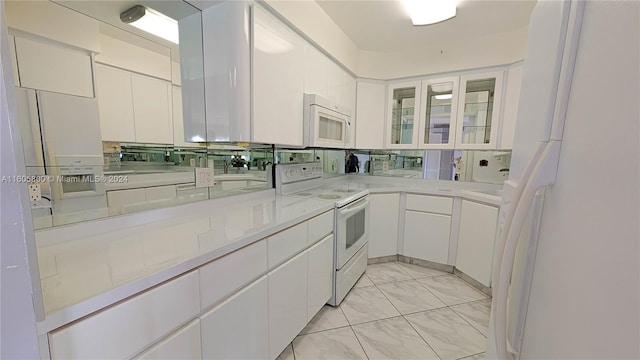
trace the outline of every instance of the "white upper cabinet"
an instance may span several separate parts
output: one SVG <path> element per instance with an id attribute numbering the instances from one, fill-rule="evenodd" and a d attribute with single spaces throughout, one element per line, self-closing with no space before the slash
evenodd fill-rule
<path id="1" fill-rule="evenodd" d="M 329 80 L 329 59 L 315 47 L 309 43 L 305 43 L 304 47 L 305 51 L 304 58 L 304 93 L 309 94 L 317 94 L 324 98 L 329 98 Z"/>
<path id="2" fill-rule="evenodd" d="M 418 141 L 419 119 L 421 112 L 421 84 L 419 80 L 409 82 L 389 84 L 387 88 L 387 94 L 388 102 L 386 128 L 387 128 L 386 139 L 386 147 L 390 149 L 416 149 Z"/>
<path id="3" fill-rule="evenodd" d="M 382 82 L 370 82 L 359 80 L 357 82 L 355 116 L 354 118 L 357 125 L 355 131 L 356 148 L 363 149 L 383 149 L 385 144 L 384 134 L 385 122 L 386 85 Z"/>
<path id="4" fill-rule="evenodd" d="M 461 76 L 458 104 L 456 131 L 456 149 L 495 149 L 497 144 L 502 94 L 503 70 L 494 72 L 466 75 Z"/>
<path id="5" fill-rule="evenodd" d="M 503 70 L 493 72 L 469 74 L 459 76 L 418 80 L 401 83 L 391 83 L 387 85 L 386 135 L 385 143 L 387 149 L 496 149 L 498 145 L 498 136 L 500 128 L 502 90 L 503 84 Z"/>
<path id="6" fill-rule="evenodd" d="M 168 144 L 173 144 L 173 132 L 171 82 L 131 73 L 96 63 L 96 82 L 102 137 L 102 141 L 134 142 Z"/>
<path id="7" fill-rule="evenodd" d="M 304 61 L 305 55 L 304 40 L 273 15 L 260 6 L 254 6 L 253 48 L 253 116 L 252 139 L 255 142 L 294 146 L 303 146 L 303 104 L 304 82 Z"/>
<path id="8" fill-rule="evenodd" d="M 523 63 L 521 62 L 510 67 L 507 74 L 506 89 L 504 97 L 504 103 L 501 121 L 501 128 L 499 140 L 497 147 L 499 149 L 512 149 L 516 123 L 521 84 L 522 84 L 522 75 Z"/>
<path id="9" fill-rule="evenodd" d="M 459 77 L 449 77 L 422 81 L 422 87 L 420 104 L 424 104 L 420 118 L 419 137 L 419 147 L 426 149 L 453 149 L 455 142 L 455 125 L 457 110 L 457 106 L 459 83 Z"/>
<path id="10" fill-rule="evenodd" d="M 172 102 L 171 97 L 171 86 L 170 82 L 136 74 L 131 74 L 134 117 L 135 130 L 137 142 L 167 144 L 173 144 Z"/>
<path id="11" fill-rule="evenodd" d="M 345 103 L 345 73 L 343 69 L 338 65 L 331 61 L 329 61 L 328 72 L 328 99 L 334 103 L 342 105 L 346 104 Z"/>
<path id="12" fill-rule="evenodd" d="M 91 65 L 91 58 L 88 53 L 48 42 L 16 37 L 15 46 L 20 82 L 22 87 L 86 97 L 94 97 L 93 80 Z"/>
<path id="13" fill-rule="evenodd" d="M 351 112 L 351 116 L 350 125 L 348 128 L 349 134 L 347 143 L 344 145 L 348 148 L 355 148 L 356 146 L 357 131 L 356 110 L 356 81 L 353 77 L 346 73 L 345 74 L 345 78 L 344 95 L 343 100 L 344 104 Z"/>
<path id="14" fill-rule="evenodd" d="M 98 64 L 95 65 L 96 77 L 96 88 L 99 110 L 102 141 L 108 141 L 135 142 L 135 131 L 133 107 L 133 102 L 130 73 Z"/>

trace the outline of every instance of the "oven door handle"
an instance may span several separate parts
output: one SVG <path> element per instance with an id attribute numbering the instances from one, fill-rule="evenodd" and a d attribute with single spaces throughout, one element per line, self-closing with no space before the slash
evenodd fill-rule
<path id="1" fill-rule="evenodd" d="M 347 217 L 354 213 L 355 213 L 368 206 L 370 201 L 368 197 L 366 198 L 358 201 L 348 206 L 347 208 L 343 210 L 339 210 L 339 216 L 342 217 Z"/>

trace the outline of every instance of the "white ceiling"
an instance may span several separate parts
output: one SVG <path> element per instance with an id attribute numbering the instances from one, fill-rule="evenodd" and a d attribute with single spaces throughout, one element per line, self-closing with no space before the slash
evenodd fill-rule
<path id="1" fill-rule="evenodd" d="M 360 49 L 379 52 L 392 52 L 408 50 L 424 44 L 443 44 L 485 36 L 490 34 L 509 32 L 526 26 L 536 0 L 464 0 L 458 1 L 457 14 L 455 18 L 436 24 L 424 26 L 413 26 L 410 19 L 399 0 L 315 0 L 319 5 Z"/>

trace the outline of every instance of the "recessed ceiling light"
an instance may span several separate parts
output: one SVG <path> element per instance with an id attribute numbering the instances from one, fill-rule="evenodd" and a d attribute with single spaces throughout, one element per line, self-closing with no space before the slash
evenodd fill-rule
<path id="1" fill-rule="evenodd" d="M 444 21 L 456 16 L 456 0 L 402 0 L 404 6 L 406 10 L 411 18 L 413 25 L 417 26 L 420 25 L 428 25 Z"/>
<path id="2" fill-rule="evenodd" d="M 142 30 L 177 44 L 179 43 L 179 35 L 178 22 L 175 20 L 159 12 L 141 5 L 136 5 L 120 14 L 120 20 L 124 22 L 136 27 Z"/>

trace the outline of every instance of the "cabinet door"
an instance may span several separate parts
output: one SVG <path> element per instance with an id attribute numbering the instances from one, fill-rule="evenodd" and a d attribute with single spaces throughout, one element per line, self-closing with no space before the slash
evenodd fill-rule
<path id="1" fill-rule="evenodd" d="M 458 104 L 456 138 L 456 149 L 495 149 L 496 145 L 499 126 L 503 79 L 503 71 L 461 76 Z"/>
<path id="2" fill-rule="evenodd" d="M 521 63 L 511 67 L 508 72 L 507 77 L 507 84 L 505 94 L 505 101 L 502 114 L 500 129 L 500 140 L 497 147 L 500 149 L 512 149 L 518 110 L 518 106 L 521 86 L 522 82 L 522 76 L 523 64 Z"/>
<path id="3" fill-rule="evenodd" d="M 93 76 L 91 66 L 91 57 L 86 53 L 49 43 L 16 37 L 15 42 L 20 81 L 22 87 L 87 97 L 94 97 L 93 84 Z"/>
<path id="4" fill-rule="evenodd" d="M 266 10 L 259 6 L 254 6 L 254 27 L 253 80 L 253 115 L 252 138 L 254 142 L 296 146 L 303 146 L 303 120 L 304 64 L 304 42 L 300 37 Z"/>
<path id="5" fill-rule="evenodd" d="M 399 205 L 399 194 L 375 194 L 370 196 L 370 223 L 368 253 L 369 258 L 374 258 L 398 254 L 397 243 L 398 237 Z"/>
<path id="6" fill-rule="evenodd" d="M 420 122 L 419 137 L 419 147 L 427 149 L 431 148 L 444 149 L 454 149 L 457 112 L 459 80 L 459 77 L 452 77 L 450 78 L 430 79 L 422 82 L 421 101 L 424 120 Z"/>
<path id="7" fill-rule="evenodd" d="M 330 101 L 336 104 L 344 105 L 344 100 L 345 74 L 343 69 L 338 65 L 332 61 L 327 61 L 329 62 L 328 71 L 328 97 Z"/>
<path id="8" fill-rule="evenodd" d="M 103 65 L 95 64 L 96 76 L 96 84 L 102 139 L 104 141 L 131 142 L 135 142 L 135 131 L 131 82 L 131 77 L 130 73 Z"/>
<path id="9" fill-rule="evenodd" d="M 269 290 L 268 298 L 269 350 L 269 359 L 275 359 L 290 342 L 294 339 L 307 323 L 307 268 L 308 252 L 303 252 L 274 270 L 268 274 Z"/>
<path id="10" fill-rule="evenodd" d="M 393 149 L 413 149 L 417 148 L 418 140 L 419 120 L 422 115 L 420 106 L 421 92 L 421 86 L 420 81 L 415 81 L 406 83 L 392 84 L 388 85 L 388 89 L 387 93 L 388 99 L 386 125 L 387 130 L 386 139 L 386 147 Z"/>
<path id="11" fill-rule="evenodd" d="M 325 305 L 332 295 L 334 267 L 333 259 L 334 241 L 334 235 L 331 234 L 308 250 L 308 298 L 307 321 L 310 321 L 317 312 Z"/>
<path id="12" fill-rule="evenodd" d="M 461 209 L 460 226 L 456 263 L 456 267 L 466 274 L 488 287 L 491 285 L 491 272 L 496 232 L 498 212 L 498 208 L 496 207 L 463 200 Z"/>
<path id="13" fill-rule="evenodd" d="M 361 149 L 383 149 L 385 142 L 384 135 L 385 119 L 386 88 L 384 83 L 378 83 L 358 81 L 356 87 L 356 105 L 355 118 L 358 125 L 356 128 L 356 148 Z"/>
<path id="14" fill-rule="evenodd" d="M 254 282 L 201 317 L 202 359 L 266 359 L 268 355 L 268 311 L 267 307 L 268 289 L 267 277 L 265 276 Z"/>
<path id="15" fill-rule="evenodd" d="M 131 73 L 132 92 L 135 126 L 136 142 L 143 143 L 150 143 L 173 144 L 173 138 L 171 87 L 170 82 Z"/>
<path id="16" fill-rule="evenodd" d="M 311 94 L 317 94 L 325 98 L 329 97 L 328 87 L 329 79 L 328 68 L 330 60 L 327 57 L 311 44 L 305 42 L 304 47 L 305 51 L 304 56 L 304 93 Z"/>
<path id="17" fill-rule="evenodd" d="M 447 264 L 448 259 L 450 232 L 451 220 L 451 216 L 445 215 L 411 211 L 405 211 L 404 246 L 403 255 L 434 262 L 442 264 Z"/>
<path id="18" fill-rule="evenodd" d="M 357 120 L 356 122 L 356 82 L 355 78 L 351 77 L 349 74 L 345 73 L 345 81 L 343 99 L 343 103 L 351 112 L 350 125 L 348 129 L 349 133 L 348 141 L 345 145 L 346 148 L 355 148 L 356 146 Z"/>
<path id="19" fill-rule="evenodd" d="M 173 134 L 173 144 L 177 147 L 196 147 L 199 146 L 195 143 L 191 143 L 186 141 L 184 131 L 182 98 L 182 94 L 181 87 L 173 85 L 172 88 L 172 112 Z"/>
<path id="20" fill-rule="evenodd" d="M 152 347 L 135 358 L 136 360 L 149 359 L 201 359 L 201 344 L 200 321 L 197 319 Z"/>

